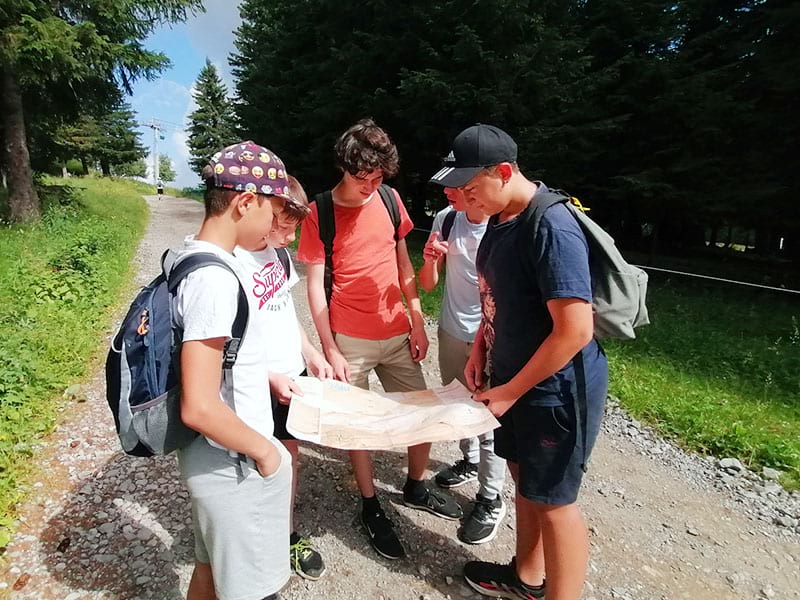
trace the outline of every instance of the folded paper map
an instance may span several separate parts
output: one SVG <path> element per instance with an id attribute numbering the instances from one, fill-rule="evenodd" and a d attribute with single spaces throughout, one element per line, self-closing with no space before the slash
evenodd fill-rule
<path id="1" fill-rule="evenodd" d="M 484 405 L 473 401 L 468 390 L 457 379 L 447 386 L 423 391 L 381 394 L 364 390 L 336 380 L 321 380 L 311 377 L 299 377 L 295 379 L 303 391 L 303 396 L 294 395 L 291 401 L 287 425 L 287 430 L 297 438 L 333 448 L 374 450 L 398 448 L 428 442 L 455 440 L 480 435 L 499 426 L 498 422 Z"/>

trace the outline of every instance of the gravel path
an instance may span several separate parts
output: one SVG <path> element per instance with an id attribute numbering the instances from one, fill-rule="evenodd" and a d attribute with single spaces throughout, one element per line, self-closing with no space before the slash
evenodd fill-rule
<path id="1" fill-rule="evenodd" d="M 631 419 L 612 402 L 581 499 L 591 529 L 592 553 L 584 599 L 683 599 L 800 598 L 800 496 L 785 493 L 773 480 L 775 473 L 753 474 L 734 462 L 687 455 Z M 29 501 L 20 508 L 19 528 L 0 565 L 0 597 L 45 600 L 183 598 L 191 571 L 192 541 L 187 493 L 180 485 L 174 458 L 134 459 L 121 454 L 104 397 L 102 366 L 98 363 L 95 376 L 85 383 L 83 397 L 64 401 L 62 423 L 40 448 Z M 354 521 L 358 496 L 345 453 L 324 448 L 304 447 L 297 524 L 314 538 L 329 566 L 327 576 L 315 583 L 294 577 L 282 595 L 287 600 L 320 596 L 329 600 L 366 599 L 402 600 L 480 598 L 462 583 L 460 567 L 468 559 L 508 560 L 513 550 L 515 520 L 510 514 L 493 543 L 469 547 L 456 541 L 456 524 L 399 505 L 405 462 L 404 452 L 379 452 L 375 458 L 376 481 L 389 512 L 410 551 L 410 558 L 395 563 L 377 557 Z M 140 266 L 139 283 L 147 283 L 155 273 L 164 247 L 179 245 L 184 235 L 196 231 L 202 217 L 202 207 L 192 200 L 148 198 L 153 218 L 135 259 Z M 457 443 L 435 445 L 431 466 L 434 470 L 458 457 Z M 310 324 L 303 281 L 296 289 L 295 299 L 301 319 Z M 439 382 L 434 358 L 425 359 L 424 368 L 429 385 Z M 467 485 L 455 493 L 467 510 L 475 488 Z M 511 502 L 511 488 L 506 485 L 505 496 Z M 437 356 L 433 344 L 428 356 Z"/>

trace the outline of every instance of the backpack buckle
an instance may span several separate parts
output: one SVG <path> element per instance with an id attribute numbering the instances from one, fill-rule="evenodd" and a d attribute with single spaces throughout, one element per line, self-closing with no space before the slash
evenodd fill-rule
<path id="1" fill-rule="evenodd" d="M 236 361 L 241 342 L 241 338 L 231 338 L 225 345 L 223 352 L 223 369 L 231 369 Z"/>

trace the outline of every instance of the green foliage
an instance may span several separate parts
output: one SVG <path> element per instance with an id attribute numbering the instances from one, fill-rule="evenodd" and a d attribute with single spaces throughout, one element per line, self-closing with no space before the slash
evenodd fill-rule
<path id="1" fill-rule="evenodd" d="M 159 154 L 159 179 L 166 182 L 170 182 L 175 180 L 176 174 L 171 160 L 169 156 L 165 154 Z"/>
<path id="2" fill-rule="evenodd" d="M 793 101 L 800 90 L 800 65 L 794 42 L 800 29 L 800 4 L 786 0 L 720 2 L 716 0 L 643 1 L 600 0 L 568 2 L 469 1 L 419 2 L 307 0 L 300 11 L 288 0 L 244 0 L 233 63 L 239 102 L 236 107 L 245 136 L 267 144 L 282 156 L 311 191 L 331 186 L 337 176 L 330 151 L 337 135 L 360 117 L 372 116 L 392 134 L 401 155 L 401 171 L 395 184 L 409 201 L 412 217 L 422 224 L 426 199 L 434 196 L 424 182 L 437 170 L 455 132 L 477 121 L 494 123 L 508 130 L 520 146 L 520 164 L 527 173 L 603 207 L 594 214 L 626 248 L 681 253 L 703 247 L 705 229 L 731 225 L 757 231 L 756 252 L 800 259 L 800 206 L 793 199 L 798 188 L 800 121 L 793 116 Z"/>
<path id="3" fill-rule="evenodd" d="M 85 2 L 81 0 L 50 2 L 42 0 L 14 0 L 4 3 L 0 13 L 0 70 L 3 87 L 1 97 L 6 105 L 0 113 L 0 125 L 10 149 L 18 156 L 29 139 L 34 164 L 45 165 L 53 159 L 53 131 L 66 122 L 73 122 L 79 114 L 106 114 L 120 98 L 119 89 L 130 93 L 132 84 L 138 77 L 153 78 L 170 64 L 164 53 L 146 50 L 142 44 L 145 38 L 161 24 L 185 20 L 188 14 L 202 9 L 202 0 L 138 0 Z M 16 177 L 9 177 L 11 214 L 14 219 L 24 220 L 38 215 L 38 201 L 30 195 L 31 177 L 27 160 L 10 161 L 8 168 Z M 119 157 L 117 149 L 111 147 L 111 156 L 98 158 L 105 174 L 109 174 L 109 164 L 134 161 L 137 156 Z M 113 140 L 120 140 L 119 132 L 108 131 Z M 88 107 L 106 109 L 96 113 Z"/>
<path id="4" fill-rule="evenodd" d="M 800 487 L 800 368 L 800 305 L 796 299 L 767 293 L 750 293 L 719 286 L 700 287 L 682 282 L 653 282 L 649 298 L 653 323 L 642 330 L 634 343 L 610 342 L 605 345 L 610 358 L 611 390 L 632 413 L 693 450 L 718 456 L 737 456 L 752 467 L 771 466 L 785 471 L 783 483 L 792 488 Z"/>
<path id="5" fill-rule="evenodd" d="M 65 166 L 69 174 L 76 176 L 84 175 L 83 169 L 83 165 L 80 160 L 76 159 L 70 159 L 66 161 Z"/>
<path id="6" fill-rule="evenodd" d="M 84 163 L 100 163 L 103 175 L 110 176 L 112 171 L 124 165 L 136 166 L 138 161 L 143 159 L 146 152 L 140 141 L 140 135 L 136 128 L 135 115 L 128 104 L 120 102 L 117 106 L 98 115 L 82 114 L 76 122 L 64 125 L 57 131 L 56 136 L 66 156 L 79 156 Z"/>
<path id="7" fill-rule="evenodd" d="M 139 194 L 128 184 L 89 178 L 69 184 L 78 186 L 71 190 L 63 179 L 41 192 L 45 202 L 43 219 L 35 226 L 3 226 L 0 230 L 0 321 L 4 334 L 0 339 L 0 498 L 0 546 L 11 522 L 15 505 L 21 498 L 21 485 L 31 464 L 30 458 L 39 440 L 52 429 L 65 387 L 83 379 L 98 352 L 100 338 L 110 323 L 110 310 L 119 303 L 120 292 L 129 288 L 130 262 L 147 220 L 146 208 Z"/>
<path id="8" fill-rule="evenodd" d="M 189 128 L 188 143 L 191 153 L 190 164 L 199 176 L 212 155 L 220 149 L 237 141 L 236 120 L 232 102 L 229 100 L 227 90 L 217 72 L 216 67 L 207 59 L 206 64 L 199 74 L 193 95 L 198 107 L 189 117 Z"/>
<path id="9" fill-rule="evenodd" d="M 139 158 L 138 160 L 120 165 L 114 168 L 114 174 L 123 177 L 136 177 L 145 178 L 147 175 L 147 166 L 144 158 Z"/>

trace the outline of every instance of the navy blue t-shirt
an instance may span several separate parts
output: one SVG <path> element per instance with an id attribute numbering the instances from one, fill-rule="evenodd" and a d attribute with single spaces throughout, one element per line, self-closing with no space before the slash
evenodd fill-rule
<path id="1" fill-rule="evenodd" d="M 549 299 L 576 298 L 592 302 L 592 290 L 588 245 L 579 224 L 562 203 L 554 205 L 542 216 L 536 238 L 522 243 L 517 236 L 532 233 L 532 226 L 524 227 L 528 214 L 535 206 L 535 198 L 522 214 L 500 224 L 496 216 L 491 218 L 476 257 L 484 325 L 484 336 L 487 344 L 493 385 L 500 385 L 508 382 L 521 370 L 552 330 L 553 324 L 546 303 Z M 564 368 L 541 382 L 523 396 L 531 406 L 558 406 L 572 402 L 575 378 L 571 360 Z M 605 356 L 596 341 L 592 340 L 583 350 L 584 366 L 587 382 L 592 381 L 599 369 L 608 370 Z M 548 191 L 542 183 L 536 193 Z"/>

